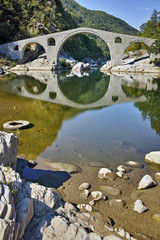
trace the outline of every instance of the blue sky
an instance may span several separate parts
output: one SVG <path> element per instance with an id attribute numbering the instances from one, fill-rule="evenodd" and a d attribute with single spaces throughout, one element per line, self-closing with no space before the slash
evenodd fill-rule
<path id="1" fill-rule="evenodd" d="M 104 11 L 125 21 L 130 25 L 138 29 L 139 29 L 140 25 L 144 23 L 149 20 L 154 9 L 160 11 L 160 0 L 133 0 L 135 1 L 127 0 L 76 0 L 76 2 L 85 7 L 92 10 L 100 10 Z"/>

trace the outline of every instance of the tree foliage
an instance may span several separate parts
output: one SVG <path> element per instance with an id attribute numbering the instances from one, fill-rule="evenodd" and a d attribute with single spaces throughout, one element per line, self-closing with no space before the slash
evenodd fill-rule
<path id="1" fill-rule="evenodd" d="M 150 38 L 154 38 L 157 40 L 150 46 L 149 50 L 150 54 L 151 52 L 156 54 L 160 53 L 160 12 L 156 10 L 154 10 L 151 16 L 150 20 L 149 20 L 145 23 L 140 26 L 141 32 L 141 36 Z"/>
<path id="2" fill-rule="evenodd" d="M 58 31 L 66 30 L 68 29 L 75 28 L 77 25 L 71 15 L 68 14 L 63 8 L 60 0 L 32 0 L 28 1 L 22 0 L 1 0 L 0 3 L 0 43 L 3 43 L 19 39 L 36 36 L 43 34 L 44 33 L 37 29 L 37 24 L 40 23 L 44 26 L 45 33 L 51 33 L 53 27 Z"/>

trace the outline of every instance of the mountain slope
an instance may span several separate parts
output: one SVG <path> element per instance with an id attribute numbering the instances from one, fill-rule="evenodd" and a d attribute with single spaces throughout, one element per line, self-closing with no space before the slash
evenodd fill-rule
<path id="1" fill-rule="evenodd" d="M 87 8 L 83 7 L 80 5 L 74 0 L 61 0 L 62 4 L 63 4 L 64 8 L 66 8 L 71 15 L 74 16 L 79 27 L 89 27 L 93 28 L 98 29 L 115 32 L 129 34 L 133 35 L 137 35 L 139 31 L 129 25 L 124 21 L 111 15 L 107 14 L 107 13 L 102 11 L 98 11 L 88 10 Z"/>

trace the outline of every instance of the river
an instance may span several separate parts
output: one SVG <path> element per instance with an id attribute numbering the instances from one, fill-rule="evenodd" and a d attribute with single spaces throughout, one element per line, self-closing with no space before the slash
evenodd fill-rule
<path id="1" fill-rule="evenodd" d="M 3 123 L 10 120 L 17 120 L 21 119 L 30 121 L 34 127 L 23 130 L 19 130 L 15 132 L 19 139 L 18 154 L 29 160 L 36 160 L 38 157 L 47 161 L 54 162 L 65 162 L 75 164 L 82 168 L 85 166 L 96 166 L 101 163 L 114 170 L 119 164 L 123 164 L 127 161 L 139 161 L 145 165 L 144 156 L 151 151 L 159 150 L 160 142 L 160 113 L 159 109 L 160 103 L 160 80 L 154 76 L 148 75 L 112 74 L 107 75 L 98 71 L 95 71 L 77 76 L 68 72 L 27 72 L 27 75 L 15 74 L 4 76 L 0 83 L 0 99 L 1 103 L 0 130 L 3 130 Z"/>

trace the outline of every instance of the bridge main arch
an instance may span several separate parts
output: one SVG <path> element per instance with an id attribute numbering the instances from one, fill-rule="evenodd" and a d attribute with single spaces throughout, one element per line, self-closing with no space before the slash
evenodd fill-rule
<path id="1" fill-rule="evenodd" d="M 109 41 L 107 41 L 107 37 L 106 39 L 103 35 L 101 35 L 99 30 L 93 29 L 81 28 L 77 29 L 79 28 L 72 30 L 70 30 L 63 33 L 65 33 L 63 37 L 60 38 L 62 39 L 58 42 L 57 40 L 57 44 L 56 48 L 57 48 L 56 52 L 55 65 L 59 64 L 58 63 L 58 60 L 60 52 L 65 43 L 71 38 L 77 35 L 82 34 L 89 34 L 94 35 L 102 39 L 106 44 L 109 50 L 110 54 L 111 57 L 111 51 L 112 49 Z"/>

